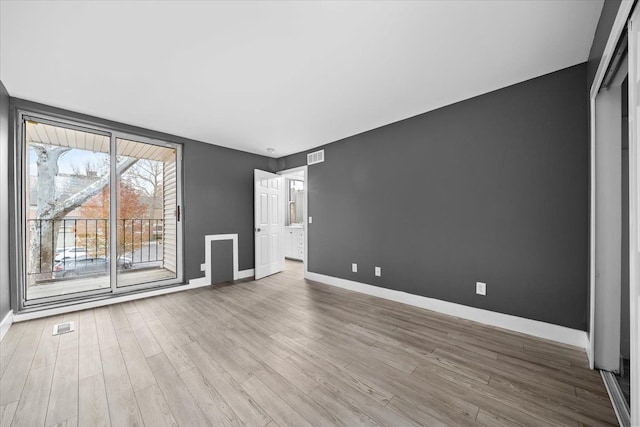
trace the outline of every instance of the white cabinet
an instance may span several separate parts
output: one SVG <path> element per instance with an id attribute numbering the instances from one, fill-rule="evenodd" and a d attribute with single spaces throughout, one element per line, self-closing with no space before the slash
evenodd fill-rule
<path id="1" fill-rule="evenodd" d="M 288 258 L 300 260 L 303 260 L 304 256 L 304 229 L 301 227 L 289 226 L 285 228 L 285 257 Z"/>

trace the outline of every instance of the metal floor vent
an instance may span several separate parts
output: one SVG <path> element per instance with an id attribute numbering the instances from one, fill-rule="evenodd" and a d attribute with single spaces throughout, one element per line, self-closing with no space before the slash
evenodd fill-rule
<path id="1" fill-rule="evenodd" d="M 53 335 L 60 335 L 66 333 L 75 331 L 74 330 L 74 323 L 72 320 L 71 322 L 67 322 L 59 324 L 54 325 L 53 328 Z"/>

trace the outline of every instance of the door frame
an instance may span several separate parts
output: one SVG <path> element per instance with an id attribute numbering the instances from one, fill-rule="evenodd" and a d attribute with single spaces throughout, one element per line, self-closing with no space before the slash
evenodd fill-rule
<path id="1" fill-rule="evenodd" d="M 634 0 L 622 0 L 603 53 L 592 85 L 590 89 L 590 241 L 590 267 L 589 274 L 590 296 L 589 343 L 588 354 L 590 367 L 594 369 L 595 335 L 596 273 L 595 269 L 596 257 L 596 211 L 597 201 L 595 192 L 596 184 L 596 145 L 602 142 L 597 139 L 596 126 L 596 99 L 600 90 L 619 41 L 627 27 L 635 2 Z M 640 274 L 633 258 L 639 256 L 633 252 L 640 250 L 640 239 L 638 231 L 633 232 L 634 227 L 630 227 L 630 321 L 630 331 L 631 363 L 638 365 L 636 361 L 640 355 L 640 328 L 638 322 L 640 299 Z M 637 154 L 635 160 L 631 154 L 633 145 L 637 151 L 640 140 L 634 140 L 633 129 L 634 125 L 638 134 L 640 123 L 632 123 L 631 116 L 631 95 L 630 98 L 630 123 L 629 154 L 630 165 L 629 186 L 630 196 L 629 200 L 630 218 L 640 218 L 640 203 L 633 194 L 638 192 L 637 183 L 637 175 L 640 168 L 640 161 Z M 632 369 L 631 376 L 631 425 L 640 424 L 640 372 L 636 369 Z M 629 66 L 636 55 L 629 50 Z M 633 88 L 630 80 L 629 89 Z M 634 181 L 634 170 L 636 174 Z"/>
<path id="2" fill-rule="evenodd" d="M 169 146 L 176 149 L 176 172 L 179 182 L 176 189 L 178 204 L 182 206 L 183 189 L 182 144 L 161 140 L 143 135 L 128 133 L 117 128 L 52 112 L 47 108 L 33 108 L 17 106 L 14 110 L 13 126 L 15 142 L 13 157 L 14 182 L 12 187 L 13 195 L 10 215 L 14 220 L 10 223 L 12 242 L 16 250 L 13 260 L 15 274 L 11 276 L 15 284 L 12 288 L 12 305 L 17 308 L 15 315 L 34 310 L 45 310 L 71 304 L 77 304 L 116 297 L 133 292 L 153 291 L 164 287 L 184 285 L 184 250 L 183 239 L 184 221 L 181 220 L 177 226 L 177 255 L 176 266 L 178 271 L 176 279 L 172 279 L 118 288 L 113 272 L 117 267 L 117 263 L 111 263 L 110 287 L 51 297 L 47 297 L 32 301 L 26 299 L 26 228 L 27 209 L 25 196 L 27 167 L 25 163 L 27 146 L 25 138 L 24 120 L 31 118 L 39 122 L 76 130 L 85 131 L 110 137 L 110 157 L 115 147 L 115 138 L 123 138 L 159 146 Z M 116 168 L 115 162 L 110 162 L 110 175 L 113 176 Z M 110 257 L 114 260 L 115 244 L 110 244 Z M 110 197 L 114 197 L 115 187 L 110 181 Z M 110 215 L 112 215 L 117 205 L 112 202 Z M 110 239 L 114 238 L 115 228 L 111 227 Z M 185 216 L 182 208 L 181 216 Z"/>
<path id="3" fill-rule="evenodd" d="M 596 260 L 596 196 L 595 192 L 596 182 L 596 99 L 604 80 L 606 72 L 619 40 L 626 27 L 633 6 L 634 0 L 622 0 L 606 45 L 590 90 L 590 180 L 589 184 L 590 200 L 590 245 L 589 279 L 590 293 L 589 340 L 588 356 L 590 367 L 594 369 L 594 354 L 595 308 L 596 272 L 595 268 Z"/>
<path id="4" fill-rule="evenodd" d="M 78 122 L 54 115 L 45 114 L 19 109 L 17 112 L 14 125 L 17 142 L 15 150 L 14 177 L 15 204 L 13 209 L 15 217 L 15 252 L 16 270 L 15 282 L 17 286 L 17 313 L 30 309 L 38 309 L 51 307 L 60 304 L 80 302 L 96 298 L 107 297 L 112 293 L 111 286 L 102 288 L 83 291 L 71 294 L 46 297 L 31 301 L 27 300 L 26 281 L 27 269 L 26 253 L 27 247 L 27 223 L 28 219 L 26 193 L 28 167 L 27 162 L 27 153 L 26 130 L 24 126 L 25 121 L 32 119 L 40 123 L 67 128 L 73 130 L 88 132 L 109 137 L 111 133 L 109 130 Z"/>
<path id="5" fill-rule="evenodd" d="M 309 216 L 308 205 L 309 182 L 308 165 L 292 168 L 276 172 L 280 175 L 286 175 L 295 172 L 304 171 L 304 182 L 303 207 L 304 213 L 303 224 L 304 240 L 303 263 L 304 278 L 307 278 L 309 272 L 308 261 L 308 251 L 309 247 L 308 230 L 308 220 Z"/>

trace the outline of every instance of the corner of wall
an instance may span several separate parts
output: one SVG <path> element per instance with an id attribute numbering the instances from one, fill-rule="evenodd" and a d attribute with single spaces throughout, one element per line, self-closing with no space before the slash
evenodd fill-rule
<path id="1" fill-rule="evenodd" d="M 9 309 L 9 312 L 5 315 L 0 323 L 0 340 L 1 342 L 10 328 L 13 322 L 13 311 Z"/>
<path id="2" fill-rule="evenodd" d="M 0 80 L 0 172 L 0 214 L 0 318 L 5 319 L 11 312 L 10 270 L 9 217 L 9 209 L 10 189 L 9 184 L 10 174 L 9 147 L 10 143 L 9 132 L 9 122 L 10 98 L 8 92 Z M 7 332 L 2 329 L 3 334 Z M 4 325 L 5 320 L 3 320 L 3 329 Z"/>

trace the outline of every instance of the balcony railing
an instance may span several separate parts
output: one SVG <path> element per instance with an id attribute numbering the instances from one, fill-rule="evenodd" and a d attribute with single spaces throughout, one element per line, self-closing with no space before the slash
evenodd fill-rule
<path id="1" fill-rule="evenodd" d="M 78 218 L 57 220 L 37 219 L 28 220 L 29 239 L 28 271 L 30 275 L 64 271 L 70 261 L 75 262 L 89 258 L 109 258 L 110 227 L 108 219 Z M 117 253 L 120 265 L 124 261 L 129 267 L 135 264 L 139 267 L 150 266 L 161 266 L 163 259 L 162 239 L 164 227 L 164 219 L 129 218 L 131 219 L 117 219 Z"/>

